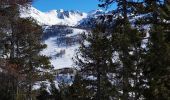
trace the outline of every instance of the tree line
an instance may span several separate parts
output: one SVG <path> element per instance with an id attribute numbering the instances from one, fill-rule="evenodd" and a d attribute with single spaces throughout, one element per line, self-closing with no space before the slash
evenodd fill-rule
<path id="1" fill-rule="evenodd" d="M 99 6 L 107 9 L 115 3 L 118 7 L 112 11 L 113 16 L 104 16 L 101 22 L 97 23 L 96 27 L 89 34 L 84 36 L 85 41 L 89 44 L 82 43 L 75 59 L 75 63 L 79 71 L 74 82 L 72 86 L 74 91 L 70 93 L 74 94 L 73 96 L 73 100 L 170 100 L 170 55 L 170 22 L 170 1 L 166 0 L 98 0 L 102 3 Z"/>
<path id="2" fill-rule="evenodd" d="M 117 7 L 112 12 L 112 16 L 102 16 L 100 21 L 96 20 L 96 24 L 92 31 L 82 36 L 83 40 L 74 59 L 73 57 L 77 70 L 77 72 L 74 78 L 72 85 L 59 85 L 59 88 L 56 88 L 55 84 L 52 80 L 49 91 L 46 90 L 46 86 L 42 84 L 41 88 L 37 91 L 32 90 L 33 86 L 36 82 L 51 78 L 50 73 L 44 73 L 43 70 L 52 70 L 48 58 L 39 54 L 42 49 L 46 47 L 45 45 L 41 43 L 42 33 L 43 33 L 41 27 L 37 25 L 35 21 L 30 19 L 25 19 L 19 18 L 18 7 L 18 1 L 10 3 L 4 3 L 4 0 L 2 0 L 0 8 L 0 52 L 0 78 L 1 82 L 0 93 L 2 100 L 57 100 L 170 100 L 170 0 L 99 0 L 99 7 L 106 9 L 115 4 Z M 21 3 L 23 5 L 30 2 L 25 0 L 27 2 Z"/>

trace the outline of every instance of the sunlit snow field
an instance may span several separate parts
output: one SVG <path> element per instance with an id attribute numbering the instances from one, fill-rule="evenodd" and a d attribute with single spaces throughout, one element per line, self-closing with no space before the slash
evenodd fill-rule
<path id="1" fill-rule="evenodd" d="M 74 65 L 72 58 L 76 55 L 76 51 L 79 47 L 79 44 L 77 44 L 70 46 L 57 46 L 59 45 L 55 43 L 57 42 L 55 42 L 58 37 L 52 37 L 44 41 L 45 44 L 47 44 L 47 48 L 45 49 L 41 52 L 42 54 L 47 56 L 52 58 L 51 59 L 51 61 L 50 59 L 52 65 L 53 65 L 55 69 L 59 69 L 69 67 L 73 67 Z M 71 34 L 66 35 L 65 37 L 69 37 L 79 35 L 77 34 L 82 34 L 86 30 L 78 29 L 73 28 L 73 33 Z M 56 54 L 60 52 L 61 51 L 65 51 L 65 54 L 61 55 L 63 56 L 56 57 Z"/>

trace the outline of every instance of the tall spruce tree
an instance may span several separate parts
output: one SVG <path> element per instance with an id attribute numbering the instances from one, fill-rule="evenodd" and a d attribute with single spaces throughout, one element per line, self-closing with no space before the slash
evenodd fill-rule
<path id="1" fill-rule="evenodd" d="M 145 52 L 144 53 L 142 49 L 142 56 L 139 52 L 139 55 L 134 55 L 135 58 L 138 57 L 139 66 L 137 67 L 141 69 L 142 70 L 138 73 L 141 77 L 139 84 L 137 87 L 139 90 L 136 91 L 143 91 L 145 92 L 141 93 L 143 97 L 141 98 L 149 100 L 151 99 L 158 100 L 168 100 L 169 98 L 169 69 L 169 15 L 169 1 L 167 0 L 140 0 L 135 7 L 134 5 L 135 14 L 142 15 L 140 19 L 137 22 L 138 26 L 139 24 L 143 27 L 147 28 L 149 36 L 149 37 L 146 38 L 147 42 L 146 47 L 144 47 Z M 117 2 L 119 7 L 121 3 L 118 3 L 122 1 L 108 0 L 100 0 L 106 2 L 99 6 L 103 7 L 113 3 L 113 2 Z M 127 59 L 131 56 L 125 55 L 124 60 L 130 62 L 135 60 L 129 59 Z M 126 33 L 126 35 L 123 40 L 126 38 L 126 41 L 130 35 L 128 35 L 129 31 L 128 30 L 123 33 L 127 32 Z M 120 41 L 115 43 L 115 44 L 124 43 L 128 43 L 128 41 L 124 42 Z M 128 8 L 128 0 L 124 0 L 124 2 L 127 1 L 126 7 L 127 6 Z M 128 48 L 124 46 L 126 50 L 123 53 L 127 52 Z M 119 28 L 121 31 L 125 29 L 123 28 Z M 133 41 L 136 40 L 131 37 Z M 120 59 L 121 62 L 124 59 Z M 125 67 L 123 64 L 127 64 L 125 63 L 121 63 Z M 132 66 L 133 64 L 134 63 L 129 64 Z M 126 97 L 123 99 L 127 99 L 127 95 Z M 133 52 L 137 50 L 132 50 Z M 125 7 L 120 7 L 123 8 L 127 8 Z M 123 50 L 119 49 L 118 51 Z M 132 13 L 130 12 L 130 14 L 134 14 Z M 119 36 L 114 36 L 116 37 L 120 36 L 118 35 Z M 123 12 L 122 15 L 124 15 Z M 127 28 L 128 27 L 124 28 L 127 29 Z M 124 88 L 127 89 L 127 87 Z M 122 23 L 124 22 L 119 22 Z"/>
<path id="2" fill-rule="evenodd" d="M 57 88 L 55 82 L 53 82 L 53 79 L 50 85 L 50 89 L 51 97 L 49 97 L 55 100 L 63 100 L 62 97 L 61 91 Z M 71 98 L 68 99 L 73 100 Z"/>
<path id="3" fill-rule="evenodd" d="M 22 80 L 21 87 L 25 85 L 25 93 L 28 94 L 28 97 L 31 97 L 32 92 L 32 88 L 35 83 L 35 82 L 44 80 L 48 79 L 48 73 L 45 73 L 51 70 L 50 63 L 48 59 L 49 58 L 42 55 L 40 55 L 40 51 L 44 49 L 46 46 L 41 43 L 42 30 L 40 26 L 38 26 L 35 22 L 31 21 L 28 19 L 20 19 L 18 23 L 18 28 L 20 29 L 15 38 L 16 38 L 16 42 L 15 40 L 16 46 L 16 55 L 15 60 L 17 60 L 13 63 L 16 63 L 18 65 L 19 69 L 19 74 L 25 78 Z"/>
<path id="4" fill-rule="evenodd" d="M 80 72 L 81 78 L 79 78 L 83 81 L 82 88 L 80 85 L 80 89 L 84 88 L 86 90 L 81 92 L 89 91 L 87 92 L 89 93 L 85 95 L 83 99 L 83 100 L 87 99 L 94 100 L 108 100 L 114 95 L 113 92 L 114 90 L 112 85 L 110 81 L 109 82 L 108 73 L 109 73 L 112 60 L 111 61 L 112 55 L 112 53 L 109 39 L 107 35 L 105 33 L 105 28 L 101 25 L 97 25 L 95 29 L 90 33 L 89 32 L 87 36 L 85 36 L 85 40 L 88 44 L 81 43 L 83 44 L 81 45 L 76 59 L 76 63 L 78 67 L 79 69 L 80 67 Z"/>
<path id="5" fill-rule="evenodd" d="M 25 1 L 21 0 L 21 2 L 14 0 L 17 2 L 10 2 L 1 1 L 0 3 L 2 4 L 0 7 L 0 17 L 3 18 L 4 22 L 5 23 L 1 23 L 0 28 L 1 37 L 1 60 L 3 61 L 2 72 L 5 73 L 10 76 L 10 75 L 14 77 L 15 83 L 14 87 L 12 91 L 13 95 L 13 99 L 18 99 L 16 100 L 23 99 L 29 99 L 31 100 L 33 97 L 32 91 L 33 87 L 34 84 L 39 81 L 45 80 L 49 78 L 49 74 L 47 73 L 50 69 L 51 71 L 50 63 L 47 56 L 40 55 L 40 51 L 44 49 L 47 45 L 42 44 L 41 40 L 43 31 L 42 31 L 41 27 L 37 25 L 35 21 L 31 19 L 23 19 L 19 17 L 19 8 L 18 4 L 24 4 L 30 2 L 26 0 Z"/>
<path id="6" fill-rule="evenodd" d="M 168 100 L 170 99 L 169 82 L 169 74 L 170 72 L 169 67 L 170 63 L 169 58 L 169 46 L 170 48 L 169 39 L 169 35 L 170 29 L 169 25 L 170 15 L 169 11 L 170 11 L 169 7 L 170 5 L 169 1 L 165 0 L 164 2 L 161 0 L 154 0 L 150 1 L 145 1 L 146 8 L 150 8 L 148 12 L 146 13 L 150 13 L 149 18 L 149 22 L 146 22 L 150 25 L 150 29 L 149 33 L 150 35 L 147 48 L 148 48 L 148 51 L 145 58 L 144 70 L 144 74 L 146 78 L 147 82 L 146 83 L 148 86 L 149 87 L 145 89 L 144 94 L 146 99 L 148 100 L 152 99 L 157 100 Z"/>
<path id="7" fill-rule="evenodd" d="M 16 7 L 16 5 L 11 5 L 12 2 L 11 1 L 7 1 L 3 0 L 5 1 L 0 1 L 0 21 L 1 19 L 0 28 L 0 34 L 1 32 L 0 41 L 1 47 L 0 58 L 1 76 L 2 74 L 1 79 L 5 81 L 1 81 L 1 87 L 3 87 L 5 91 L 1 90 L 1 93 L 2 91 L 4 95 L 0 95 L 1 100 L 2 99 L 6 99 L 3 97 L 8 97 L 7 100 L 10 98 L 11 99 L 15 99 L 15 96 L 14 96 L 16 93 L 17 81 L 16 74 L 15 65 L 10 63 L 8 57 L 9 59 L 9 51 L 10 51 L 8 43 L 9 43 L 8 39 L 10 31 L 11 31 L 10 27 L 11 27 L 10 23 L 12 23 L 12 16 L 14 20 L 15 19 L 17 14 Z M 8 93 L 9 95 L 9 96 L 7 95 Z M 26 3 L 25 1 L 24 3 Z"/>
<path id="8" fill-rule="evenodd" d="M 83 78 L 82 75 L 81 76 L 78 72 L 75 76 L 75 81 L 74 79 L 73 83 L 68 89 L 69 92 L 67 96 L 68 98 L 66 99 L 75 100 L 82 100 L 91 99 L 87 96 L 92 92 L 89 93 L 88 89 L 86 89 L 86 85 L 87 87 L 86 83 Z"/>
<path id="9" fill-rule="evenodd" d="M 137 100 L 142 97 L 140 86 L 141 86 L 139 82 L 143 76 L 141 75 L 142 69 L 141 62 L 142 64 L 142 56 L 144 52 L 144 48 L 142 48 L 142 40 L 143 40 L 145 36 L 142 31 L 135 26 L 135 22 L 134 24 L 133 21 L 130 21 L 130 18 L 135 18 L 136 16 L 137 6 L 141 6 L 142 2 L 141 1 L 123 0 L 118 0 L 120 1 L 114 0 L 98 0 L 103 2 L 103 4 L 98 5 L 101 7 L 106 7 L 115 3 L 117 4 L 117 8 L 113 11 L 113 13 L 116 17 L 113 23 L 113 28 L 109 30 L 112 30 L 112 40 L 111 42 L 113 51 L 117 53 L 118 60 L 119 64 L 116 69 L 116 79 L 120 85 L 117 86 L 117 91 L 121 91 L 120 96 L 116 99 L 128 100 L 130 99 Z"/>

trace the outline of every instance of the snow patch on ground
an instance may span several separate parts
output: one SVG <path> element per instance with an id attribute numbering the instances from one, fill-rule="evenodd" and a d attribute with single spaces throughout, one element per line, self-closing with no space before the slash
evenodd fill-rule
<path id="1" fill-rule="evenodd" d="M 41 54 L 45 55 L 52 58 L 51 59 L 50 61 L 51 63 L 54 67 L 54 69 L 58 69 L 65 68 L 73 67 L 74 64 L 72 58 L 75 57 L 76 53 L 76 51 L 79 47 L 81 45 L 77 43 L 77 44 L 70 46 L 58 46 L 55 41 L 58 40 L 56 39 L 60 37 L 55 36 L 57 37 L 52 37 L 44 41 L 45 44 L 47 44 L 47 48 L 42 51 Z M 74 36 L 82 34 L 82 33 L 87 31 L 81 29 L 71 28 L 73 29 L 73 33 L 72 34 L 68 34 L 64 37 L 74 37 Z M 58 56 L 55 55 L 61 52 L 65 52 L 62 54 L 64 55 Z"/>
<path id="2" fill-rule="evenodd" d="M 71 28 L 73 29 L 73 33 L 71 34 L 66 35 L 66 37 L 71 37 L 76 35 L 81 34 L 86 31 L 81 29 Z"/>
<path id="3" fill-rule="evenodd" d="M 57 37 L 52 37 L 45 41 L 45 44 L 47 44 L 47 48 L 42 51 L 41 53 L 47 56 L 51 57 L 51 61 L 50 59 L 52 65 L 53 65 L 55 69 L 60 69 L 66 67 L 72 67 L 73 63 L 72 56 L 73 58 L 75 54 L 75 50 L 78 49 L 79 45 L 77 45 L 69 47 L 58 47 L 56 43 L 55 45 L 55 39 L 56 41 Z M 65 54 L 60 57 L 56 57 L 55 55 L 62 50 L 65 50 Z"/>

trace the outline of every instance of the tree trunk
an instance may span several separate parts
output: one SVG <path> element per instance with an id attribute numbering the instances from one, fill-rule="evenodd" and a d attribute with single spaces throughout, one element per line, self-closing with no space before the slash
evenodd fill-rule
<path id="1" fill-rule="evenodd" d="M 100 70 L 100 66 L 98 66 L 97 69 L 97 96 L 96 94 L 97 98 L 96 96 L 97 100 L 100 100 L 101 91 L 100 90 L 100 77 L 101 79 Z"/>
<path id="2" fill-rule="evenodd" d="M 128 77 L 127 66 L 125 63 L 123 66 L 123 100 L 128 100 L 128 96 L 129 98 L 128 93 L 128 80 L 129 82 Z M 124 21 L 124 25 L 123 29 L 124 27 L 123 31 L 124 33 L 123 34 L 126 34 L 125 29 L 126 23 L 128 18 L 127 17 L 127 0 L 123 0 L 123 13 Z M 128 51 L 126 49 L 127 49 L 126 46 L 124 50 L 123 48 L 123 50 L 124 56 L 127 57 L 128 55 Z M 123 35 L 125 36 L 127 35 Z"/>

